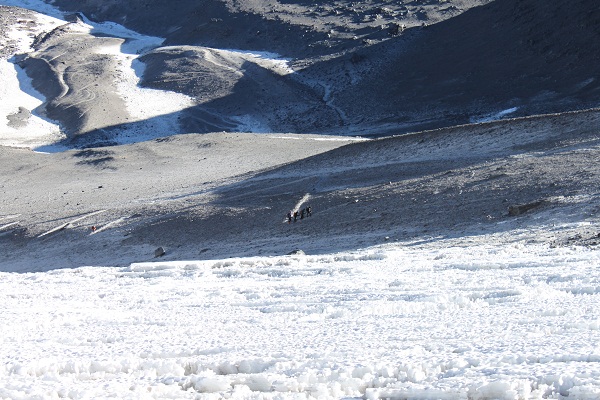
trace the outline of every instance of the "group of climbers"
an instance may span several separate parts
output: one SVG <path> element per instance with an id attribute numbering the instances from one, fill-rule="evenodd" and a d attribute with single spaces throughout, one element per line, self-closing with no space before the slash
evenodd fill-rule
<path id="1" fill-rule="evenodd" d="M 310 206 L 306 206 L 306 207 L 301 209 L 300 211 L 296 210 L 290 210 L 287 214 L 287 219 L 289 225 L 293 222 L 297 222 L 299 218 L 301 220 L 312 215 L 312 209 Z"/>

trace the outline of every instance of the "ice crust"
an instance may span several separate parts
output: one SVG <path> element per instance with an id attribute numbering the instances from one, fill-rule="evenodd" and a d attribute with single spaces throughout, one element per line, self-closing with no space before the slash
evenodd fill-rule
<path id="1" fill-rule="evenodd" d="M 596 398 L 600 393 L 600 353 L 598 342 L 600 318 L 597 307 L 600 277 L 594 266 L 598 264 L 600 252 L 579 248 L 553 248 L 537 245 L 496 246 L 483 243 L 469 247 L 441 243 L 421 247 L 395 244 L 353 252 L 316 256 L 255 257 L 220 260 L 137 263 L 124 268 L 87 267 L 28 274 L 0 273 L 2 328 L 0 382 L 0 396 L 16 399 L 66 397 L 77 399 L 103 397 L 136 398 L 246 398 L 265 399 L 302 398 L 518 399 L 565 398 Z"/>

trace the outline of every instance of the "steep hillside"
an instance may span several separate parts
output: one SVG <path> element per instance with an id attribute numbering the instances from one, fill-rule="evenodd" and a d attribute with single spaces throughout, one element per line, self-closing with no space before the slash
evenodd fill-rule
<path id="1" fill-rule="evenodd" d="M 349 85 L 336 95 L 336 104 L 363 124 L 366 133 L 371 123 L 394 122 L 392 129 L 397 132 L 397 124 L 405 125 L 404 130 L 453 125 L 490 118 L 506 109 L 514 116 L 573 110 L 597 106 L 600 98 L 600 7 L 592 0 L 541 2 L 534 0 L 508 0 L 495 2 L 469 10 L 451 19 L 428 27 L 400 47 L 390 41 L 364 50 L 356 60 L 383 60 L 355 85 Z M 403 38 L 393 40 L 401 43 Z M 356 102 L 357 97 L 364 101 Z"/>
<path id="2" fill-rule="evenodd" d="M 226 131 L 321 133 L 350 135 L 381 136 L 492 119 L 585 109 L 599 105 L 600 10 L 591 0 L 560 0 L 548 5 L 535 0 L 418 2 L 356 2 L 332 1 L 317 5 L 300 1 L 257 0 L 243 3 L 217 0 L 178 3 L 178 8 L 165 1 L 100 2 L 60 0 L 52 4 L 84 14 L 65 15 L 64 25 L 38 35 L 29 52 L 17 56 L 38 91 L 46 95 L 45 114 L 59 123 L 67 136 L 64 145 L 81 147 L 113 144 L 135 139 L 142 132 L 155 131 L 154 137 L 180 133 Z M 120 83 L 127 80 L 128 68 L 135 70 L 144 87 L 175 92 L 187 96 L 182 107 L 164 111 L 159 119 L 133 118 Z M 143 33 L 166 39 L 154 38 L 88 21 L 86 16 L 98 21 L 112 20 Z"/>

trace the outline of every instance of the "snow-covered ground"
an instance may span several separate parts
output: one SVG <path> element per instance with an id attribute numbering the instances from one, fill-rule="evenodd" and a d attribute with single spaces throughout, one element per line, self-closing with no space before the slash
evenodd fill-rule
<path id="1" fill-rule="evenodd" d="M 493 238 L 432 241 L 428 243 L 396 243 L 354 252 L 316 256 L 298 256 L 134 264 L 124 268 L 88 267 L 27 274 L 7 273 L 0 274 L 1 334 L 0 398 L 18 399 L 49 398 L 210 398 L 285 399 L 289 398 L 504 399 L 533 399 L 552 398 L 597 399 L 600 395 L 600 310 L 597 306 L 600 293 L 599 251 L 582 248 L 553 248 L 537 245 L 495 246 Z"/>

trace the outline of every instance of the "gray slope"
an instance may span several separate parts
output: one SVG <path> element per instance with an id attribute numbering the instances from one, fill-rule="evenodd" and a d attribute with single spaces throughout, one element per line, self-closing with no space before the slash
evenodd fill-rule
<path id="1" fill-rule="evenodd" d="M 383 243 L 387 237 L 396 242 L 488 234 L 506 235 L 497 240 L 511 242 L 513 232 L 526 231 L 528 240 L 554 245 L 573 244 L 569 239 L 578 235 L 578 243 L 595 243 L 598 206 L 598 111 L 588 111 L 472 125 L 377 140 L 351 143 L 315 141 L 311 138 L 216 134 L 182 136 L 134 145 L 43 155 L 15 149 L 2 148 L 2 226 L 0 236 L 2 270 L 28 270 L 97 265 L 112 265 L 153 259 L 155 247 L 162 246 L 167 250 L 166 260 L 227 258 L 232 256 L 277 255 L 299 248 L 308 253 L 343 251 Z M 307 195 L 314 216 L 294 224 L 284 224 L 285 213 Z M 509 205 L 536 204 L 535 208 L 517 216 L 508 215 Z"/>
<path id="2" fill-rule="evenodd" d="M 96 20 L 113 20 L 144 33 L 165 37 L 169 51 L 158 49 L 143 58 L 148 66 L 143 85 L 183 92 L 197 97 L 197 104 L 180 115 L 182 124 L 178 133 L 240 130 L 235 118 L 241 112 L 275 132 L 387 135 L 460 124 L 514 107 L 519 109 L 511 116 L 523 116 L 583 109 L 597 106 L 600 100 L 598 60 L 600 37 L 600 15 L 594 0 L 560 0 L 549 3 L 536 0 L 413 2 L 353 2 L 341 1 L 321 2 L 255 0 L 247 2 L 231 2 L 227 0 L 181 1 L 176 8 L 164 0 L 122 2 L 60 0 L 55 3 L 66 10 L 79 11 Z M 79 67 L 82 57 L 98 57 L 81 50 L 95 48 L 108 38 L 90 36 L 81 45 L 79 37 L 65 37 L 64 49 L 78 56 L 62 57 L 73 101 L 54 95 L 49 95 L 48 112 L 61 122 L 77 146 L 109 144 L 117 133 L 129 129 L 124 116 L 106 119 L 106 107 L 114 93 L 112 88 L 110 60 L 94 60 L 94 71 Z M 253 62 L 213 64 L 204 55 L 212 50 L 205 48 L 234 48 L 277 52 L 292 59 L 297 74 L 281 76 Z M 43 85 L 53 85 L 51 77 L 44 69 L 44 63 L 31 62 L 26 71 L 35 78 L 43 92 Z M 32 57 L 36 59 L 53 59 L 56 55 L 52 49 L 40 48 Z M 77 102 L 78 97 L 90 95 L 102 100 L 96 106 Z M 55 80 L 62 81 L 60 64 L 54 61 Z M 102 82 L 97 92 L 92 84 Z"/>

